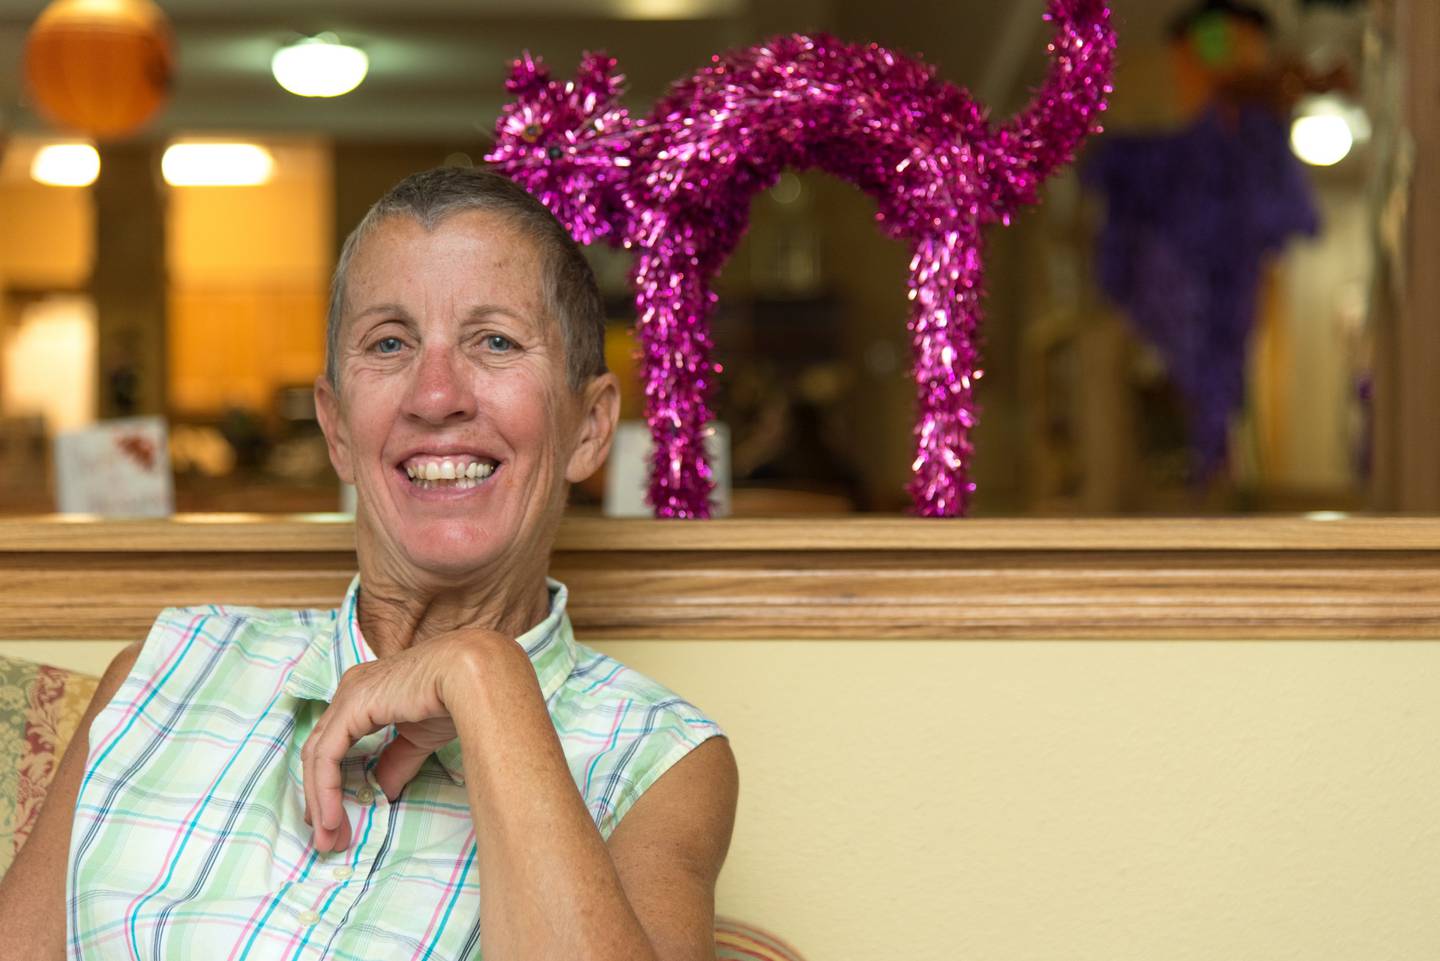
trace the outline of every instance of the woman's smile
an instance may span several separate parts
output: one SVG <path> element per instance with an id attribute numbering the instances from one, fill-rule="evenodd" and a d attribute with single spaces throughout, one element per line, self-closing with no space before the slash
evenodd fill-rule
<path id="1" fill-rule="evenodd" d="M 482 488 L 488 487 L 502 466 L 498 460 L 481 454 L 462 453 L 458 454 L 416 454 L 403 459 L 395 471 L 409 495 L 423 501 L 453 501 L 478 495 Z"/>

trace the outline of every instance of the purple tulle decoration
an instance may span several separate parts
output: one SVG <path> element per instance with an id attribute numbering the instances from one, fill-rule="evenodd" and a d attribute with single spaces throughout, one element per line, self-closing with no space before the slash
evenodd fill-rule
<path id="1" fill-rule="evenodd" d="M 1262 106 L 1244 106 L 1234 113 L 1209 112 L 1183 131 L 1166 135 L 1109 137 L 1089 156 L 1084 175 L 1108 198 L 1107 221 L 1100 235 L 1097 260 L 1102 289 L 1125 311 L 1136 331 L 1158 350 L 1186 407 L 1194 482 L 1208 481 L 1227 461 L 1229 419 L 1244 403 L 1246 361 L 1265 259 L 1296 234 L 1315 234 L 1319 224 L 1309 180 L 1291 150 L 1285 120 Z"/>
<path id="2" fill-rule="evenodd" d="M 647 418 L 656 443 L 648 499 L 659 517 L 708 517 L 713 483 L 703 448 L 709 386 L 716 374 L 708 321 L 716 300 L 711 283 L 747 228 L 752 199 L 788 168 L 824 170 L 860 188 L 877 201 L 881 229 L 911 244 L 910 319 L 919 407 L 911 493 L 918 513 L 928 516 L 963 516 L 976 486 L 969 477 L 976 409 L 982 288 L 981 228 L 1036 200 L 1039 185 L 1059 166 L 1070 161 L 1105 109 L 1114 50 L 1109 8 L 1103 0 L 1051 0 L 1047 17 L 1055 22 L 1051 74 L 1028 110 L 996 128 L 966 92 L 935 77 L 933 67 L 874 45 L 847 45 L 825 35 L 787 36 L 722 56 L 673 88 L 645 119 L 632 119 L 618 101 L 621 79 L 611 58 L 587 54 L 574 81 L 560 83 L 528 55 L 515 62 L 508 88 L 516 99 L 502 111 L 490 160 L 550 207 L 582 244 L 602 239 L 636 251 L 634 274 Z"/>

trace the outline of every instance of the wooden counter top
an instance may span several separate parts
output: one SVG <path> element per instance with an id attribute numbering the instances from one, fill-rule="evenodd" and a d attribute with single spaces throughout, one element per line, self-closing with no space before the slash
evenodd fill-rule
<path id="1" fill-rule="evenodd" d="M 940 521 L 905 518 L 814 515 L 792 519 L 686 522 L 573 517 L 561 528 L 551 572 L 571 587 L 571 618 L 583 639 L 1214 639 L 1440 639 L 1440 517 L 1339 516 L 1142 519 L 993 519 Z M 336 605 L 355 568 L 352 524 L 340 516 L 183 515 L 170 520 L 98 522 L 63 518 L 0 518 L 0 639 L 142 637 L 160 607 L 204 603 L 327 608 Z"/>
<path id="2" fill-rule="evenodd" d="M 1440 551 L 1440 517 L 1328 515 L 1193 518 L 1083 519 L 1038 518 L 941 520 L 865 515 L 809 515 L 797 518 L 660 521 L 645 519 L 567 518 L 560 531 L 556 552 L 591 551 L 645 552 L 807 551 L 1035 551 L 1054 552 L 1099 551 Z M 62 516 L 0 518 L 0 552 L 109 552 L 114 551 L 245 552 L 260 551 L 329 552 L 353 550 L 353 525 L 347 515 L 188 514 L 162 520 L 100 520 Z"/>

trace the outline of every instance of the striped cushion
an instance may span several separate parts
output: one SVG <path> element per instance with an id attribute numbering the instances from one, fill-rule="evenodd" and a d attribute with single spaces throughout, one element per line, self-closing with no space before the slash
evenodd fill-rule
<path id="1" fill-rule="evenodd" d="M 716 921 L 716 935 L 717 961 L 805 961 L 796 949 L 772 934 L 730 918 L 718 917 Z"/>
<path id="2" fill-rule="evenodd" d="M 0 875 L 4 874 L 32 829 L 41 804 L 60 759 L 98 683 L 97 678 L 0 656 Z"/>

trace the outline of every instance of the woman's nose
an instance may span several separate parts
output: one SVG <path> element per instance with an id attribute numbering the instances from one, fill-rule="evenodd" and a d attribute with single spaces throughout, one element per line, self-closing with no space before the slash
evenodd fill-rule
<path id="1" fill-rule="evenodd" d="M 438 348 L 422 349 L 412 387 L 406 399 L 406 415 L 430 424 L 439 425 L 458 420 L 470 419 L 475 413 L 475 398 L 473 386 L 451 350 Z"/>

